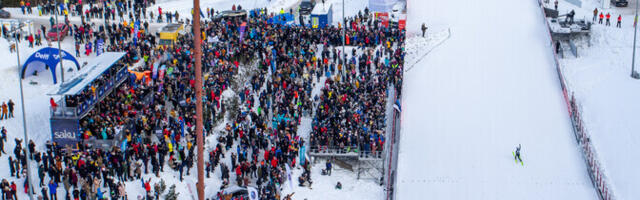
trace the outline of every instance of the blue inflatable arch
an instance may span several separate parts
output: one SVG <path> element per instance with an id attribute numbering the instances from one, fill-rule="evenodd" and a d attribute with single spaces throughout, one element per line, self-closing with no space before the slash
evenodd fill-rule
<path id="1" fill-rule="evenodd" d="M 72 55 L 67 52 L 63 50 L 59 53 L 59 49 L 50 47 L 46 47 L 37 51 L 30 56 L 23 65 L 21 71 L 21 78 L 24 79 L 26 75 L 30 75 L 34 72 L 44 70 L 47 65 L 52 73 L 54 85 L 57 81 L 56 72 L 57 68 L 56 67 L 59 62 L 61 62 L 59 58 L 61 54 L 62 59 L 67 60 L 73 61 L 75 64 L 77 69 L 80 70 L 80 66 L 76 59 Z M 43 65 L 29 65 L 36 62 L 45 64 Z M 27 67 L 31 66 L 31 68 Z"/>

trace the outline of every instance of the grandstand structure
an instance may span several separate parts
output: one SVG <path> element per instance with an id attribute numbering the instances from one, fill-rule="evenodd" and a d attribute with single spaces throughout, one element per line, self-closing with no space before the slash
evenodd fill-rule
<path id="1" fill-rule="evenodd" d="M 94 107 L 129 78 L 128 68 L 120 62 L 120 61 L 126 53 L 122 52 L 105 52 L 92 60 L 77 73 L 77 74 L 54 91 L 48 94 L 52 96 L 60 96 L 62 97 L 51 106 L 50 117 L 52 141 L 62 147 L 75 149 L 77 144 L 82 141 L 81 135 L 80 120 L 88 115 Z M 108 148 L 117 143 L 118 138 L 111 140 L 99 140 L 83 141 L 91 144 L 95 147 Z"/>
<path id="2" fill-rule="evenodd" d="M 400 109 L 396 105 L 397 101 L 396 92 L 392 84 L 387 88 L 390 88 L 387 98 L 385 111 L 386 121 L 385 139 L 384 146 L 382 151 L 365 151 L 355 147 L 326 147 L 328 146 L 312 147 L 309 150 L 309 154 L 316 163 L 318 159 L 331 160 L 336 164 L 345 169 L 356 172 L 358 179 L 364 178 L 378 180 L 387 184 L 393 184 L 388 181 L 394 178 L 395 174 L 395 169 L 397 165 L 397 145 L 393 146 L 397 141 L 399 126 Z M 356 145 L 359 147 L 362 145 Z"/>

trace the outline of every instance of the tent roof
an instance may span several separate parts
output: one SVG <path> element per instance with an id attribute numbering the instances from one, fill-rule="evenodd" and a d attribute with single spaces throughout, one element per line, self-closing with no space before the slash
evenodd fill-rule
<path id="1" fill-rule="evenodd" d="M 332 4 L 330 3 L 325 3 L 324 5 L 321 3 L 317 3 L 311 13 L 313 15 L 324 15 L 328 14 L 331 9 Z"/>
<path id="2" fill-rule="evenodd" d="M 124 52 L 106 52 L 93 59 L 84 67 L 73 77 L 49 94 L 52 95 L 74 95 L 79 93 L 90 83 L 97 78 L 114 64 L 122 57 L 127 53 Z"/>

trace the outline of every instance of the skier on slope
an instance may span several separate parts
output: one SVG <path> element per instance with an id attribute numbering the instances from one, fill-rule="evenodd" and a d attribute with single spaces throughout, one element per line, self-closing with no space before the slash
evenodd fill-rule
<path id="1" fill-rule="evenodd" d="M 422 37 L 424 38 L 425 37 L 425 33 L 428 28 L 425 23 L 423 23 L 421 28 L 422 32 Z"/>
<path id="2" fill-rule="evenodd" d="M 522 162 L 522 160 L 520 156 L 521 144 L 519 144 L 518 147 L 516 147 L 515 155 L 514 159 L 516 159 L 518 161 Z"/>

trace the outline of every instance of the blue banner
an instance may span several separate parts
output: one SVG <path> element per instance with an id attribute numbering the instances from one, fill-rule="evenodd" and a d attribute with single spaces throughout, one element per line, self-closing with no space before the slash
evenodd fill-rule
<path id="1" fill-rule="evenodd" d="M 134 30 L 133 37 L 134 45 L 137 45 L 138 36 L 137 36 L 139 31 L 140 23 L 140 22 L 141 21 L 137 20 L 134 25 Z"/>
<path id="2" fill-rule="evenodd" d="M 276 67 L 276 57 L 277 51 L 275 50 L 275 46 L 272 50 L 273 57 L 272 64 L 272 73 L 275 73 Z"/>
<path id="3" fill-rule="evenodd" d="M 103 53 L 104 40 L 103 39 L 99 39 L 97 42 L 96 47 L 96 52 L 97 56 L 98 56 Z"/>
<path id="4" fill-rule="evenodd" d="M 70 146 L 75 149 L 76 144 L 80 139 L 78 135 L 79 133 L 79 123 L 77 120 L 67 119 L 51 119 L 50 121 L 51 125 L 52 141 L 56 143 L 61 147 Z"/>
<path id="5" fill-rule="evenodd" d="M 181 136 L 184 137 L 185 129 L 185 125 L 184 120 L 180 120 L 180 124 Z"/>
<path id="6" fill-rule="evenodd" d="M 128 139 L 126 138 L 122 141 L 121 145 L 121 149 L 122 151 L 126 150 L 128 143 Z"/>
<path id="7" fill-rule="evenodd" d="M 300 165 L 304 165 L 305 161 L 305 156 L 306 146 L 302 146 L 300 149 L 299 153 L 300 163 L 299 161 Z"/>
<path id="8" fill-rule="evenodd" d="M 244 34 L 246 27 L 246 22 L 243 22 L 239 28 L 240 37 L 239 39 L 240 43 L 242 43 Z"/>

